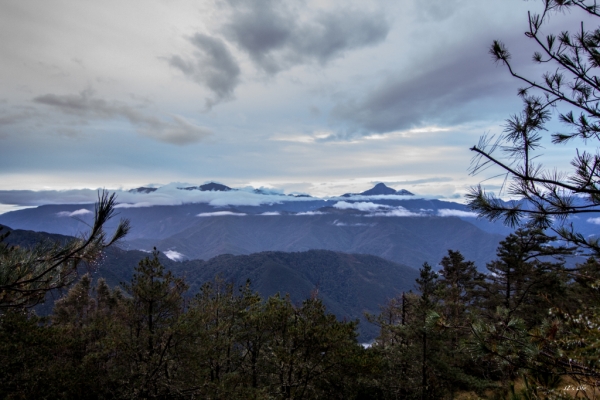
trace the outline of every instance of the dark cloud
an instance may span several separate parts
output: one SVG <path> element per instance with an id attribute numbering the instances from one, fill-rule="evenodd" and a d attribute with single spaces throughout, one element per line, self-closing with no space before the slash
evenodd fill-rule
<path id="1" fill-rule="evenodd" d="M 427 46 L 437 50 L 421 60 L 412 62 L 413 69 L 399 71 L 382 79 L 379 85 L 368 91 L 362 96 L 339 102 L 332 110 L 332 115 L 347 124 L 333 139 L 347 139 L 359 134 L 383 133 L 420 127 L 427 125 L 454 125 L 476 121 L 505 119 L 512 113 L 520 111 L 521 101 L 517 95 L 517 88 L 525 86 L 524 82 L 512 77 L 505 66 L 494 62 L 488 50 L 495 39 L 505 42 L 512 54 L 511 63 L 514 70 L 532 80 L 539 80 L 548 68 L 547 64 L 537 65 L 531 61 L 532 54 L 539 49 L 534 40 L 523 34 L 527 26 L 524 22 L 523 26 L 510 31 L 495 29 L 483 30 L 465 40 L 451 44 L 455 32 L 448 32 L 446 38 L 441 30 Z M 436 0 L 420 8 L 420 12 L 428 14 L 431 20 L 444 19 L 459 7 L 461 0 L 444 1 Z M 558 32 L 572 26 L 577 19 L 566 21 L 550 19 L 548 32 Z M 446 49 L 440 45 L 448 41 Z M 456 26 L 457 32 L 464 28 Z"/>
<path id="2" fill-rule="evenodd" d="M 169 119 L 160 118 L 125 104 L 117 102 L 111 102 L 95 97 L 93 91 L 87 89 L 76 95 L 66 95 L 46 94 L 32 99 L 36 103 L 46 105 L 65 114 L 75 116 L 84 120 L 91 119 L 97 119 L 106 120 L 122 118 L 128 120 L 136 129 L 139 133 L 157 140 L 178 145 L 184 145 L 200 141 L 212 133 L 206 128 L 195 125 L 177 115 L 171 115 Z"/>
<path id="3" fill-rule="evenodd" d="M 13 113 L 4 115 L 0 115 L 0 126 L 5 125 L 12 125 L 21 122 L 24 118 L 28 116 L 30 114 L 21 112 L 22 113 Z"/>
<path id="4" fill-rule="evenodd" d="M 22 108 L 14 108 L 8 109 L 0 109 L 0 128 L 4 126 L 15 125 L 20 123 L 28 119 L 36 116 L 37 114 L 34 109 Z M 0 131 L 1 134 L 1 128 Z"/>
<path id="5" fill-rule="evenodd" d="M 239 83 L 240 69 L 236 61 L 224 43 L 221 39 L 198 33 L 189 39 L 197 50 L 195 53 L 195 59 L 191 61 L 176 55 L 169 58 L 169 64 L 182 72 L 189 78 L 198 83 L 206 86 L 213 92 L 214 98 L 210 99 L 206 99 L 206 108 L 209 109 L 216 104 L 222 101 L 232 99 L 234 95 L 234 90 Z"/>
<path id="6" fill-rule="evenodd" d="M 380 84 L 360 99 L 353 99 L 340 102 L 332 109 L 332 116 L 349 123 L 349 130 L 365 134 L 372 133 L 383 133 L 435 124 L 451 125 L 474 121 L 483 117 L 492 119 L 495 113 L 504 116 L 508 110 L 503 102 L 508 98 L 514 100 L 518 83 L 506 71 L 495 68 L 484 43 L 479 46 L 471 46 L 440 53 L 426 65 L 385 78 Z M 482 106 L 487 106 L 484 117 L 482 113 Z"/>
<path id="7" fill-rule="evenodd" d="M 51 123 L 51 119 L 35 107 L 29 106 L 13 106 L 0 107 L 0 138 L 16 137 L 20 137 L 25 134 L 29 134 L 33 132 L 38 132 Z M 62 134 L 62 132 L 58 132 L 57 133 Z"/>
<path id="8" fill-rule="evenodd" d="M 304 2 L 299 2 L 295 6 L 304 7 L 303 11 L 293 8 L 290 3 L 278 0 L 226 0 L 230 13 L 226 22 L 214 30 L 224 38 L 197 33 L 189 39 L 196 49 L 192 57 L 173 55 L 167 59 L 170 66 L 177 69 L 190 79 L 210 89 L 214 96 L 205 100 L 207 110 L 220 102 L 233 99 L 235 89 L 240 83 L 241 70 L 237 60 L 229 50 L 226 43 L 230 43 L 249 55 L 253 62 L 263 71 L 271 75 L 300 64 L 316 62 L 322 65 L 350 50 L 377 44 L 386 38 L 390 27 L 382 14 L 349 9 L 325 12 L 304 13 L 309 9 Z"/>
<path id="9" fill-rule="evenodd" d="M 377 44 L 385 39 L 390 28 L 383 14 L 353 10 L 322 11 L 308 15 L 307 18 L 300 18 L 301 13 L 291 7 L 289 2 L 277 0 L 252 0 L 248 1 L 228 0 L 232 8 L 230 19 L 222 28 L 223 34 L 241 49 L 248 53 L 254 62 L 267 73 L 273 74 L 296 65 L 315 61 L 323 65 L 334 58 L 342 55 L 345 51 Z"/>
<path id="10" fill-rule="evenodd" d="M 76 95 L 65 95 L 47 94 L 36 97 L 32 100 L 36 103 L 47 105 L 68 114 L 84 117 L 91 117 L 104 119 L 107 118 L 112 118 L 121 114 L 126 111 L 122 107 L 115 104 L 109 104 L 106 100 L 102 99 L 94 98 L 94 93 L 90 90 L 85 90 Z"/>
<path id="11" fill-rule="evenodd" d="M 425 2 L 419 2 L 417 9 L 418 14 L 421 20 L 439 22 L 450 18 L 456 11 L 464 8 L 465 4 L 465 0 L 429 0 Z"/>

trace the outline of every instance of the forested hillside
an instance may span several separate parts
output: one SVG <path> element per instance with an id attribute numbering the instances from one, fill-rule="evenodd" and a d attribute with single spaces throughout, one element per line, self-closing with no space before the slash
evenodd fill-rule
<path id="1" fill-rule="evenodd" d="M 365 320 L 365 313 L 375 314 L 379 312 L 379 307 L 398 293 L 413 290 L 418 270 L 374 256 L 363 254 L 348 254 L 323 250 L 311 250 L 303 252 L 264 252 L 241 256 L 223 255 L 207 260 L 190 260 L 179 262 L 171 260 L 162 253 L 158 254 L 161 264 L 176 276 L 185 278 L 189 288 L 183 295 L 191 298 L 207 282 L 214 280 L 217 276 L 224 282 L 239 286 L 251 281 L 251 289 L 257 291 L 264 299 L 276 294 L 289 295 L 293 304 L 300 304 L 307 298 L 317 295 L 330 312 L 340 320 L 361 320 L 358 329 L 360 341 L 371 341 L 378 333 L 378 328 Z M 111 288 L 132 280 L 134 266 L 149 255 L 145 252 L 133 250 L 128 251 L 112 247 L 107 249 L 99 260 L 89 267 L 80 267 L 80 274 L 90 273 L 93 280 L 104 279 Z M 66 241 L 72 238 L 60 235 L 13 229 L 3 227 L 11 233 L 5 240 L 7 244 L 30 247 L 42 241 Z M 55 299 L 61 296 L 61 292 L 48 293 L 46 303 L 35 308 L 42 314 L 50 313 Z"/>
<path id="2" fill-rule="evenodd" d="M 399 291 L 369 318 L 379 329 L 376 340 L 367 349 L 359 344 L 357 322 L 352 319 L 339 320 L 323 303 L 351 304 L 366 301 L 370 291 L 386 290 L 382 280 L 390 265 L 375 257 L 316 251 L 301 253 L 266 252 L 248 256 L 221 256 L 207 262 L 173 263 L 172 272 L 165 269 L 157 253 L 145 256 L 133 270 L 131 263 L 141 253 L 113 250 L 126 256 L 117 263 L 92 266 L 93 275 L 84 275 L 55 305 L 50 315 L 42 318 L 22 307 L 11 307 L 10 298 L 3 297 L 0 325 L 0 395 L 4 398 L 234 398 L 358 399 L 519 398 L 568 398 L 572 396 L 596 397 L 596 382 L 600 377 L 597 364 L 598 326 L 594 323 L 599 305 L 597 261 L 590 259 L 575 270 L 565 268 L 563 260 L 572 250 L 548 246 L 552 240 L 538 231 L 519 230 L 502 241 L 494 262 L 487 264 L 488 274 L 482 274 L 459 252 L 450 250 L 441 260 L 438 273 L 426 262 L 420 270 L 413 293 Z M 268 297 L 255 292 L 251 285 L 227 281 L 236 274 L 258 276 L 262 292 L 278 285 L 290 285 L 292 296 L 305 296 L 300 302 L 283 293 Z M 103 278 L 95 279 L 110 267 L 117 278 L 129 270 L 130 280 L 112 288 Z M 5 259 L 18 248 L 2 245 L 0 255 Z M 216 271 L 225 273 L 205 283 L 204 279 Z"/>
<path id="3" fill-rule="evenodd" d="M 184 277 L 189 287 L 188 293 L 194 294 L 206 283 L 218 277 L 224 282 L 238 286 L 250 281 L 252 290 L 257 291 L 264 299 L 277 294 L 288 295 L 293 304 L 301 304 L 303 300 L 315 295 L 322 300 L 328 311 L 337 316 L 339 320 L 361 320 L 358 330 L 362 342 L 372 340 L 378 333 L 377 327 L 367 322 L 364 317 L 365 313 L 378 313 L 380 306 L 400 292 L 413 290 L 418 271 L 412 268 L 391 262 L 375 256 L 356 254 L 348 254 L 322 250 L 313 250 L 304 252 L 265 252 L 239 256 L 227 255 L 218 256 L 206 261 L 198 260 L 175 262 L 163 256 L 160 257 L 161 263 L 178 277 Z M 104 277 L 111 286 L 130 279 L 133 271 L 131 267 L 147 256 L 148 253 L 110 249 L 102 262 L 98 266 L 94 276 Z"/>

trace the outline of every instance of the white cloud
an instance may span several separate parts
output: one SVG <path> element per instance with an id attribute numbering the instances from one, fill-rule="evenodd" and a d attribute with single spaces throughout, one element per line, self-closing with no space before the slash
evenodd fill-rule
<path id="1" fill-rule="evenodd" d="M 332 200 L 338 199 L 365 200 L 400 200 L 430 198 L 437 198 L 439 197 L 429 196 L 400 195 L 396 195 L 352 195 L 349 197 L 343 197 L 337 196 L 332 198 Z"/>
<path id="2" fill-rule="evenodd" d="M 299 135 L 292 135 L 288 136 L 275 136 L 271 138 L 271 140 L 276 141 L 290 142 L 301 143 L 313 143 L 315 142 L 315 138 L 311 136 Z"/>
<path id="3" fill-rule="evenodd" d="M 85 209 L 80 209 L 72 212 L 66 211 L 59 212 L 56 214 L 60 217 L 69 217 L 80 216 L 88 214 L 92 214 L 92 211 Z"/>
<path id="4" fill-rule="evenodd" d="M 36 206 L 17 206 L 9 204 L 0 204 L 0 214 L 7 213 L 7 212 L 16 211 L 28 208 L 33 208 Z"/>
<path id="5" fill-rule="evenodd" d="M 254 188 L 245 188 L 237 190 L 223 192 L 217 191 L 183 190 L 178 187 L 199 186 L 195 184 L 177 182 L 162 186 L 152 193 L 133 193 L 122 189 L 109 191 L 115 193 L 119 203 L 115 208 L 136 208 L 160 205 L 179 205 L 189 203 L 206 203 L 216 207 L 233 206 L 255 206 L 292 201 L 312 201 L 316 198 L 287 196 L 274 189 L 266 194 L 253 193 Z M 0 204 L 23 207 L 24 206 L 36 206 L 50 204 L 88 204 L 98 202 L 98 191 L 91 189 L 73 189 L 71 190 L 0 190 Z"/>
<path id="6" fill-rule="evenodd" d="M 197 214 L 198 217 L 204 217 L 223 216 L 244 216 L 248 214 L 242 213 L 237 213 L 229 211 L 218 211 L 216 212 L 210 212 Z"/>
<path id="7" fill-rule="evenodd" d="M 407 137 L 415 134 L 445 132 L 450 131 L 454 128 L 447 127 L 443 128 L 435 126 L 426 126 L 428 127 L 399 131 L 394 131 L 386 133 L 373 133 L 369 135 L 363 137 L 363 139 L 368 140 L 383 140 L 390 139 L 394 137 Z"/>
<path id="8" fill-rule="evenodd" d="M 150 207 L 155 205 L 149 202 L 139 202 L 137 203 L 121 203 L 116 205 L 115 208 L 135 208 Z"/>
<path id="9" fill-rule="evenodd" d="M 277 134 L 269 139 L 273 141 L 291 142 L 308 144 L 312 143 L 323 142 L 335 138 L 335 133 L 331 131 L 314 131 L 311 135 L 293 134 L 292 135 L 286 134 Z"/>
<path id="10" fill-rule="evenodd" d="M 364 211 L 366 212 L 379 210 L 383 208 L 391 208 L 386 205 L 377 204 L 370 202 L 360 202 L 352 203 L 344 201 L 339 201 L 333 205 L 334 208 L 343 209 L 355 209 L 360 211 Z"/>
<path id="11" fill-rule="evenodd" d="M 258 215 L 269 216 L 277 216 L 282 215 L 278 212 L 265 212 L 261 214 Z"/>
<path id="12" fill-rule="evenodd" d="M 444 217 L 448 217 L 452 216 L 461 217 L 474 218 L 478 217 L 478 214 L 474 212 L 450 209 L 439 209 L 437 212 L 438 216 Z"/>
<path id="13" fill-rule="evenodd" d="M 376 224 L 358 223 L 348 223 L 340 222 L 339 220 L 335 220 L 333 223 L 334 226 L 373 226 Z"/>
<path id="14" fill-rule="evenodd" d="M 381 212 L 377 212 L 367 215 L 369 217 L 419 217 L 423 216 L 423 214 L 415 213 L 408 210 L 402 207 L 401 207 L 394 208 L 396 209 Z"/>
<path id="15" fill-rule="evenodd" d="M 295 214 L 295 215 L 300 216 L 307 216 L 318 215 L 322 215 L 326 214 L 326 213 L 318 211 L 308 211 L 306 212 L 300 212 Z"/>
<path id="16" fill-rule="evenodd" d="M 176 251 L 172 250 L 168 250 L 164 252 L 165 256 L 174 261 L 180 261 L 184 259 L 185 257 L 185 255 Z"/>
<path id="17" fill-rule="evenodd" d="M 596 217 L 598 218 L 588 218 L 587 221 L 589 223 L 600 225 L 600 217 Z"/>

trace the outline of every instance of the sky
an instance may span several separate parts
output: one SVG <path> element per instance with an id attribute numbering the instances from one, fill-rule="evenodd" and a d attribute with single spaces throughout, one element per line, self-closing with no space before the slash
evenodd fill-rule
<path id="1" fill-rule="evenodd" d="M 488 175 L 469 176 L 470 149 L 483 134 L 501 134 L 505 118 L 521 109 L 516 92 L 520 84 L 487 53 L 494 38 L 504 41 L 513 54 L 514 66 L 524 73 L 540 74 L 530 61 L 534 48 L 523 33 L 527 28 L 527 11 L 540 11 L 542 1 L 506 0 L 369 0 L 141 0 L 88 2 L 71 0 L 2 0 L 0 12 L 0 203 L 8 203 L 1 194 L 34 191 L 69 192 L 76 189 L 126 189 L 151 184 L 220 182 L 232 187 L 253 186 L 323 196 L 364 191 L 378 182 L 424 195 L 458 199 Z M 548 29 L 576 26 L 583 17 L 576 13 L 552 17 Z M 565 165 L 565 152 L 548 146 L 544 152 L 549 165 Z M 498 190 L 501 179 L 485 180 L 490 190 Z M 29 204 L 18 196 L 11 196 L 12 204 Z"/>

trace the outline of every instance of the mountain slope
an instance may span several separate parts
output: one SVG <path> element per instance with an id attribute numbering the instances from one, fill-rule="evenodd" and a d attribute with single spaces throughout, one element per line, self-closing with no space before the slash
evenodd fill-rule
<path id="1" fill-rule="evenodd" d="M 210 217 L 196 218 L 195 223 L 183 231 L 161 240 L 146 239 L 129 241 L 132 247 L 149 250 L 155 245 L 160 251 L 174 250 L 190 258 L 207 259 L 226 253 L 238 255 L 267 251 L 304 251 L 314 249 L 321 249 L 351 253 L 371 254 L 418 269 L 426 261 L 436 266 L 449 249 L 460 250 L 467 259 L 475 261 L 481 270 L 495 255 L 495 250 L 502 236 L 486 233 L 472 225 L 455 217 L 367 217 L 351 214 L 319 214 L 315 215 L 293 215 L 263 216 L 259 215 Z"/>
<path id="2" fill-rule="evenodd" d="M 418 271 L 410 267 L 392 262 L 379 257 L 361 254 L 348 254 L 323 250 L 313 250 L 303 252 L 264 252 L 238 256 L 227 254 L 207 260 L 172 261 L 163 254 L 158 255 L 162 264 L 177 275 L 185 278 L 190 287 L 188 294 L 193 297 L 204 283 L 213 281 L 217 275 L 226 282 L 241 286 L 249 279 L 253 288 L 265 298 L 277 293 L 289 295 L 293 302 L 298 304 L 312 295 L 317 295 L 322 299 L 328 310 L 341 319 L 362 320 L 359 330 L 362 340 L 366 341 L 376 337 L 378 328 L 368 323 L 364 317 L 364 313 L 378 314 L 380 308 L 388 299 L 413 288 Z M 150 254 L 140 251 L 128 251 L 112 246 L 105 251 L 103 256 L 95 265 L 80 268 L 79 274 L 90 273 L 93 279 L 104 278 L 111 287 L 131 280 L 136 265 Z M 71 238 L 65 236 L 22 230 L 13 230 L 5 226 L 2 232 L 10 229 L 10 245 L 32 246 L 41 241 L 63 241 Z M 38 313 L 49 314 L 55 302 L 65 291 L 53 291 L 47 297 L 45 303 L 36 307 Z"/>
<path id="3" fill-rule="evenodd" d="M 333 313 L 340 319 L 361 319 L 359 330 L 362 340 L 370 340 L 378 334 L 378 328 L 365 320 L 364 313 L 378 314 L 380 308 L 388 299 L 413 289 L 418 270 L 374 256 L 361 254 L 350 254 L 321 250 L 312 250 L 304 252 L 264 252 L 238 256 L 230 255 L 222 255 L 206 261 L 196 260 L 177 262 L 161 257 L 161 262 L 179 276 L 184 276 L 190 287 L 190 294 L 195 294 L 205 282 L 213 281 L 217 275 L 226 282 L 241 286 L 249 279 L 253 288 L 265 298 L 277 293 L 290 295 L 293 302 L 298 304 L 312 295 L 318 295 L 323 301 L 329 312 Z M 117 249 L 110 249 L 94 276 L 106 277 L 108 283 L 114 285 L 121 281 L 129 281 L 134 265 L 149 254 L 136 251 L 125 251 Z"/>

